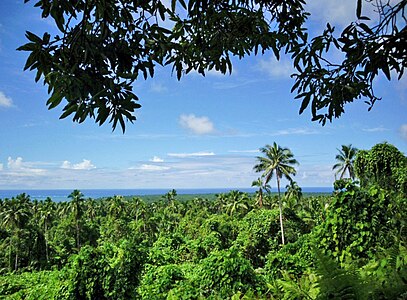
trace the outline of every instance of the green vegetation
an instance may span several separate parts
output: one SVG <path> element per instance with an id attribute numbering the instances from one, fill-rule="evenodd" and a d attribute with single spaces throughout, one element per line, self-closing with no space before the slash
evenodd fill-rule
<path id="1" fill-rule="evenodd" d="M 24 68 L 36 71 L 35 81 L 43 79 L 50 95 L 47 104 L 50 110 L 64 103 L 62 118 L 72 116 L 72 120 L 80 123 L 90 117 L 100 125 L 109 120 L 114 130 L 119 124 L 124 132 L 126 121 L 136 121 L 134 111 L 141 107 L 133 90 L 133 84 L 137 79 L 154 77 L 156 66 L 171 66 L 178 79 L 194 70 L 203 75 L 212 69 L 223 73 L 232 72 L 232 62 L 234 57 L 241 59 L 247 56 L 270 52 L 278 60 L 282 54 L 290 55 L 295 72 L 292 92 L 296 93 L 295 98 L 301 100 L 300 113 L 309 108 L 313 120 L 323 124 L 342 115 L 345 105 L 363 97 L 370 109 L 379 98 L 374 91 L 374 83 L 379 73 L 383 73 L 389 80 L 393 77 L 401 79 L 407 66 L 405 46 L 405 35 L 407 20 L 405 13 L 407 1 L 383 1 L 357 0 L 356 19 L 341 31 L 328 23 L 318 30 L 308 29 L 309 8 L 304 0 L 276 1 L 263 1 L 241 0 L 237 1 L 181 0 L 162 1 L 158 0 L 139 1 L 127 0 L 60 0 L 56 2 L 47 0 L 36 0 L 34 5 L 41 10 L 41 16 L 54 24 L 55 35 L 45 32 L 38 35 L 27 31 L 26 35 L 28 42 L 17 49 L 30 52 Z M 372 11 L 368 18 L 364 11 Z"/>
<path id="2" fill-rule="evenodd" d="M 355 148 L 350 144 L 351 145 L 342 145 L 342 149 L 340 151 L 338 148 L 339 154 L 335 156 L 337 163 L 333 166 L 333 170 L 337 169 L 336 175 L 340 174 L 340 178 L 338 179 L 343 179 L 344 176 L 346 171 L 348 172 L 349 176 L 349 178 L 353 179 L 355 178 L 353 165 L 356 154 L 359 151 Z"/>
<path id="3" fill-rule="evenodd" d="M 346 178 L 336 181 L 334 194 L 321 196 L 303 195 L 300 187 L 291 180 L 284 195 L 270 194 L 267 178 L 272 176 L 268 173 L 253 184 L 260 190 L 252 195 L 238 191 L 204 197 L 191 197 L 183 199 L 173 190 L 149 203 L 140 198 L 115 196 L 105 199 L 84 199 L 80 191 L 72 191 L 70 202 L 32 201 L 27 194 L 0 200 L 0 298 L 11 299 L 405 299 L 407 295 L 407 201 L 405 192 L 400 185 L 406 173 L 406 157 L 390 144 L 380 144 L 367 151 L 362 150 L 356 155 L 355 173 L 362 183 Z M 364 172 L 376 172 L 376 167 L 387 173 L 386 182 L 362 172 L 358 164 L 362 160 L 367 167 Z M 289 168 L 294 164 L 292 153 L 286 148 L 290 160 Z M 282 229 L 280 220 L 284 222 L 284 243 L 281 237 Z M 382 161 L 383 153 L 391 157 Z M 277 170 L 276 179 L 284 173 Z M 295 169 L 289 170 L 288 175 L 295 173 Z M 276 149 L 283 149 L 276 144 Z"/>
<path id="4" fill-rule="evenodd" d="M 265 180 L 265 185 L 269 183 L 274 173 L 276 177 L 278 193 L 280 218 L 280 223 L 282 240 L 282 244 L 285 244 L 283 223 L 282 212 L 282 208 L 280 186 L 280 180 L 284 177 L 291 182 L 292 180 L 291 175 L 296 175 L 296 170 L 292 165 L 299 164 L 294 158 L 294 156 L 291 151 L 287 148 L 283 148 L 278 145 L 274 142 L 273 146 L 267 145 L 259 150 L 265 156 L 257 157 L 259 163 L 253 167 L 256 172 L 263 172 L 262 176 Z"/>

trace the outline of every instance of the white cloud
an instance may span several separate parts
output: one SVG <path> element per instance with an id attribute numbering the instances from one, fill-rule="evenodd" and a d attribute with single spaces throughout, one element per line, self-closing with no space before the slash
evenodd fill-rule
<path id="1" fill-rule="evenodd" d="M 288 128 L 290 129 L 279 130 L 272 134 L 272 135 L 276 136 L 285 135 L 306 135 L 317 134 L 318 132 L 314 130 L 307 128 Z"/>
<path id="2" fill-rule="evenodd" d="M 259 151 L 258 149 L 254 149 L 252 150 L 230 150 L 227 152 L 232 153 L 258 153 Z"/>
<path id="3" fill-rule="evenodd" d="M 154 156 L 153 158 L 149 160 L 149 161 L 153 162 L 158 163 L 164 162 L 165 161 L 161 158 L 157 156 Z"/>
<path id="4" fill-rule="evenodd" d="M 162 166 L 147 164 L 143 164 L 139 167 L 132 167 L 128 169 L 131 170 L 135 170 L 152 171 L 161 171 L 168 170 L 171 168 L 169 167 Z"/>
<path id="5" fill-rule="evenodd" d="M 390 130 L 382 126 L 379 127 L 369 128 L 362 129 L 363 131 L 368 132 L 382 132 Z"/>
<path id="6" fill-rule="evenodd" d="M 10 172 L 9 174 L 13 176 L 17 176 L 21 177 L 22 176 L 26 176 L 39 175 L 44 173 L 46 171 L 43 169 L 35 168 L 33 167 L 33 163 L 24 162 L 21 156 L 14 159 L 12 157 L 8 157 L 7 167 Z"/>
<path id="7" fill-rule="evenodd" d="M 306 8 L 312 15 L 308 18 L 312 21 L 319 22 L 325 27 L 326 23 L 329 23 L 334 26 L 338 26 L 338 30 L 342 30 L 344 27 L 357 20 L 356 13 L 356 7 L 357 1 L 351 0 L 345 0 L 341 1 L 333 0 L 314 0 L 312 1 L 307 1 Z M 368 16 L 372 21 L 363 21 L 369 25 L 373 24 L 379 21 L 380 16 L 376 7 L 376 1 L 362 1 L 362 16 Z M 394 5 L 398 0 L 390 0 L 390 5 Z"/>
<path id="8" fill-rule="evenodd" d="M 3 164 L 0 164 L 0 171 L 4 170 L 3 169 Z"/>
<path id="9" fill-rule="evenodd" d="M 50 188 L 81 189 L 104 188 L 108 187 L 117 188 L 215 188 L 229 188 L 249 187 L 251 182 L 260 175 L 252 170 L 256 162 L 255 155 L 248 155 L 244 149 L 242 154 L 234 153 L 219 155 L 208 151 L 185 153 L 170 153 L 171 160 L 159 163 L 140 161 L 131 168 L 116 168 L 112 169 L 102 168 L 97 168 L 89 172 L 71 171 L 74 167 L 78 168 L 81 165 L 93 165 L 89 162 L 74 164 L 68 161 L 62 162 L 63 169 L 61 163 L 43 162 L 26 162 L 21 158 L 10 158 L 0 175 L 0 186 L 6 186 L 12 188 L 30 188 L 43 189 Z M 297 167 L 298 172 L 295 180 L 302 186 L 331 186 L 334 176 L 331 163 L 322 163 L 318 164 L 310 163 L 303 164 L 301 159 L 301 165 Z M 36 169 L 37 166 L 44 166 L 45 170 Z M 74 172 L 73 176 L 67 176 L 67 172 Z M 275 192 L 275 181 L 271 182 Z M 285 181 L 282 186 L 286 185 Z"/>
<path id="10" fill-rule="evenodd" d="M 216 154 L 213 152 L 195 152 L 193 153 L 168 153 L 167 155 L 171 157 L 183 158 L 190 157 L 198 157 L 209 156 L 213 156 Z"/>
<path id="11" fill-rule="evenodd" d="M 60 168 L 64 169 L 79 170 L 86 170 L 95 169 L 96 167 L 92 164 L 90 160 L 83 159 L 83 161 L 79 163 L 75 164 L 72 164 L 72 163 L 68 161 L 64 161 L 61 166 Z"/>
<path id="12" fill-rule="evenodd" d="M 274 58 L 266 59 L 261 59 L 258 65 L 259 70 L 267 74 L 271 77 L 274 78 L 285 79 L 289 79 L 291 74 L 293 74 L 295 71 L 290 60 L 284 58 L 280 58 L 279 62 L 273 57 Z"/>
<path id="13" fill-rule="evenodd" d="M 334 171 L 332 171 L 332 164 L 301 164 L 297 169 L 297 175 L 295 180 L 299 183 L 300 186 L 329 186 L 333 183 L 334 179 Z"/>
<path id="14" fill-rule="evenodd" d="M 168 91 L 168 88 L 163 85 L 164 84 L 153 82 L 151 85 L 151 91 L 158 93 L 162 93 Z"/>
<path id="15" fill-rule="evenodd" d="M 207 134 L 214 132 L 214 126 L 212 122 L 210 121 L 208 117 L 204 116 L 200 117 L 196 117 L 193 113 L 188 115 L 182 114 L 179 119 L 179 122 L 181 126 L 191 131 L 192 133 L 200 135 Z"/>
<path id="16" fill-rule="evenodd" d="M 8 168 L 14 170 L 18 170 L 23 168 L 23 162 L 22 157 L 18 157 L 15 159 L 10 158 L 12 157 L 8 157 Z"/>
<path id="17" fill-rule="evenodd" d="M 341 1 L 333 0 L 315 0 L 311 1 L 307 1 L 306 9 L 310 11 L 311 15 L 309 19 L 322 22 L 324 26 L 328 22 L 332 25 L 346 26 L 356 19 L 356 1 L 352 0 L 345 0 Z M 366 10 L 364 8 L 362 13 L 364 14 Z M 364 4 L 368 4 L 365 1 Z"/>
<path id="18" fill-rule="evenodd" d="M 62 169 L 71 169 L 72 167 L 71 163 L 68 161 L 64 161 L 61 166 Z"/>
<path id="19" fill-rule="evenodd" d="M 13 106 L 13 102 L 11 98 L 7 97 L 4 93 L 0 91 L 0 107 L 4 107 L 8 108 Z"/>
<path id="20" fill-rule="evenodd" d="M 401 125 L 399 130 L 401 135 L 403 139 L 407 141 L 407 124 L 402 124 L 404 125 Z"/>

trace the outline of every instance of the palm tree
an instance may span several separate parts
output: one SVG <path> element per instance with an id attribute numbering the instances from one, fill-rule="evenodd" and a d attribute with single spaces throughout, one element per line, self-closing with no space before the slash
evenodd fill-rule
<path id="1" fill-rule="evenodd" d="M 39 209 L 40 219 L 39 221 L 41 226 L 43 226 L 43 231 L 45 243 L 45 247 L 46 257 L 47 263 L 49 263 L 49 245 L 48 247 L 49 237 L 48 230 L 52 225 L 53 220 L 55 216 L 54 217 L 55 210 L 55 206 L 54 202 L 52 202 L 51 198 L 47 197 L 41 204 Z"/>
<path id="2" fill-rule="evenodd" d="M 302 190 L 295 181 L 290 181 L 290 182 L 286 187 L 285 197 L 288 207 L 292 209 L 298 208 L 300 201 L 302 197 Z"/>
<path id="3" fill-rule="evenodd" d="M 227 213 L 232 216 L 235 212 L 243 211 L 247 211 L 248 209 L 247 202 L 249 199 L 248 195 L 245 193 L 241 192 L 237 190 L 232 190 L 226 195 L 228 195 L 228 199 L 226 205 L 225 203 L 226 213 Z"/>
<path id="4" fill-rule="evenodd" d="M 0 218 L 1 224 L 5 228 L 10 230 L 11 232 L 9 250 L 9 267 L 12 271 L 12 266 L 11 257 L 13 246 L 13 240 L 14 242 L 15 253 L 14 266 L 14 270 L 18 270 L 19 252 L 19 247 L 21 231 L 26 225 L 31 215 L 31 210 L 30 197 L 23 193 L 10 200 L 6 199 L 4 203 L 3 208 L 0 214 Z"/>
<path id="5" fill-rule="evenodd" d="M 333 166 L 332 170 L 337 170 L 336 174 L 340 174 L 340 179 L 343 179 L 345 173 L 347 170 L 349 174 L 349 178 L 354 179 L 355 175 L 354 170 L 354 160 L 358 151 L 358 149 L 353 147 L 350 143 L 349 145 L 342 145 L 342 150 L 336 149 L 340 152 L 336 156 L 337 163 Z"/>
<path id="6" fill-rule="evenodd" d="M 176 190 L 174 189 L 171 190 L 164 195 L 163 194 L 162 199 L 164 199 L 168 201 L 168 204 L 170 204 L 174 202 L 176 198 L 177 194 Z"/>
<path id="7" fill-rule="evenodd" d="M 126 207 L 126 202 L 123 196 L 118 196 L 116 195 L 109 199 L 110 201 L 108 208 L 109 215 L 114 218 L 117 219 L 123 214 L 124 214 Z"/>
<path id="8" fill-rule="evenodd" d="M 264 184 L 262 179 L 260 176 L 257 180 L 253 181 L 251 186 L 253 187 L 257 187 L 259 188 L 258 193 L 258 203 L 260 208 L 264 207 L 263 206 L 263 189 L 267 191 L 270 190 L 270 186 L 268 184 Z"/>
<path id="9" fill-rule="evenodd" d="M 80 249 L 80 219 L 82 218 L 83 210 L 83 205 L 82 205 L 84 201 L 83 195 L 79 190 L 75 190 L 67 197 L 71 199 L 71 200 L 68 204 L 67 208 L 71 213 L 72 214 L 75 221 L 76 229 L 76 238 L 78 253 Z"/>
<path id="10" fill-rule="evenodd" d="M 213 207 L 214 211 L 219 212 L 221 212 L 223 208 L 224 208 L 227 203 L 228 199 L 228 195 L 225 193 L 219 193 L 221 194 L 216 194 L 216 198 L 214 202 L 213 200 Z"/>
<path id="11" fill-rule="evenodd" d="M 99 213 L 100 203 L 96 202 L 95 199 L 91 198 L 88 198 L 85 203 L 86 210 L 85 213 L 86 218 L 92 222 L 94 221 Z"/>
<path id="12" fill-rule="evenodd" d="M 263 176 L 265 180 L 265 184 L 268 184 L 274 174 L 276 175 L 277 184 L 278 192 L 279 206 L 280 216 L 280 223 L 282 238 L 282 244 L 285 244 L 283 223 L 282 216 L 281 194 L 280 189 L 280 180 L 283 176 L 290 181 L 292 180 L 290 175 L 295 175 L 297 170 L 292 166 L 298 164 L 298 161 L 294 157 L 293 153 L 287 148 L 283 148 L 278 145 L 274 142 L 272 146 L 268 145 L 258 150 L 265 155 L 263 156 L 258 156 L 257 159 L 259 163 L 253 167 L 256 172 L 263 172 Z"/>
<path id="13" fill-rule="evenodd" d="M 139 197 L 132 197 L 128 202 L 128 210 L 129 215 L 131 218 L 135 217 L 135 221 L 137 222 L 139 217 L 144 215 L 146 212 L 146 208 L 147 206 L 143 199 Z"/>

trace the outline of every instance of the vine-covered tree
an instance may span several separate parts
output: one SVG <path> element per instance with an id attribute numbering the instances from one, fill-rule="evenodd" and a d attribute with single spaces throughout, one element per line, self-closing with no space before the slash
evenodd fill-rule
<path id="1" fill-rule="evenodd" d="M 355 172 L 360 181 L 362 186 L 366 186 L 374 184 L 387 189 L 407 193 L 407 157 L 394 146 L 388 143 L 382 143 L 374 146 L 369 150 L 362 150 L 358 152 L 355 161 Z"/>
<path id="2" fill-rule="evenodd" d="M 52 37 L 48 32 L 39 35 L 26 31 L 27 43 L 17 49 L 30 52 L 24 69 L 36 70 L 36 81 L 43 79 L 50 95 L 47 104 L 50 109 L 60 105 L 63 100 L 65 104 L 61 118 L 73 115 L 73 121 L 82 122 L 88 118 L 94 118 L 100 125 L 109 119 L 114 130 L 118 123 L 124 131 L 126 121 L 133 122 L 136 118 L 133 112 L 141 107 L 131 85 L 141 76 L 145 79 L 153 77 L 156 66 L 170 65 L 179 79 L 185 74 L 195 70 L 203 75 L 209 70 L 214 69 L 223 73 L 232 71 L 231 56 L 241 57 L 271 51 L 278 60 L 282 51 L 291 55 L 296 72 L 292 90 L 302 102 L 299 113 L 310 107 L 312 119 L 324 123 L 342 115 L 346 104 L 363 97 L 371 108 L 379 97 L 374 94 L 373 82 L 381 71 L 389 80 L 392 74 L 399 79 L 403 76 L 407 63 L 407 20 L 405 11 L 407 0 L 395 1 L 357 1 L 355 20 L 339 33 L 328 23 L 322 34 L 313 37 L 307 27 L 308 12 L 304 0 L 277 1 L 181 0 L 164 1 L 158 0 L 141 1 L 125 0 L 61 0 L 57 1 L 39 0 L 34 4 L 42 10 L 42 17 L 54 22 L 60 33 Z M 373 5 L 375 13 L 370 19 L 362 14 L 366 5 Z M 330 62 L 329 57 L 344 57 L 341 61 Z M 332 51 L 340 52 L 332 56 Z"/>
<path id="3" fill-rule="evenodd" d="M 259 149 L 264 156 L 258 156 L 257 159 L 259 163 L 253 167 L 256 172 L 263 172 L 264 181 L 267 185 L 275 173 L 277 183 L 279 203 L 281 235 L 282 239 L 282 244 L 285 244 L 284 235 L 284 231 L 282 215 L 281 193 L 280 190 L 280 180 L 284 177 L 290 181 L 292 180 L 290 175 L 295 175 L 297 170 L 292 166 L 298 164 L 298 163 L 290 149 L 281 147 L 274 142 L 272 146 L 267 144 L 265 147 Z"/>

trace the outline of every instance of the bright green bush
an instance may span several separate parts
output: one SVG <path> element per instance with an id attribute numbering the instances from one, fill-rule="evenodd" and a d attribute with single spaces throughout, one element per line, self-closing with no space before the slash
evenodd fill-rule
<path id="1" fill-rule="evenodd" d="M 249 260 L 246 259 L 236 248 L 232 247 L 232 248 L 225 250 L 211 252 L 211 254 L 200 262 L 201 267 L 198 272 L 198 282 L 201 293 L 204 297 L 211 297 L 215 296 L 219 299 L 226 299 L 239 291 L 244 293 L 249 290 L 257 287 L 260 282 Z"/>
<path id="2" fill-rule="evenodd" d="M 371 187 L 367 190 L 358 187 L 350 181 L 344 182 L 344 186 L 342 190 L 336 192 L 329 207 L 327 217 L 324 223 L 316 228 L 317 244 L 333 256 L 339 258 L 342 262 L 349 258 L 365 258 L 372 257 L 379 247 L 387 248 L 395 241 L 394 237 L 398 235 L 398 228 L 394 226 L 399 222 L 392 222 L 394 216 L 391 209 L 394 205 L 393 200 L 386 191 L 375 186 Z"/>
<path id="3" fill-rule="evenodd" d="M 273 210 L 258 209 L 250 212 L 239 222 L 239 232 L 235 244 L 243 253 L 245 257 L 252 263 L 255 268 L 262 267 L 264 266 L 265 258 L 268 253 L 273 250 L 277 250 L 280 242 L 280 237 L 279 212 L 277 209 Z"/>
<path id="4" fill-rule="evenodd" d="M 181 281 L 185 280 L 185 276 L 180 266 L 175 264 L 170 264 L 166 265 L 160 266 L 147 265 L 138 288 L 138 292 L 142 300 L 143 299 L 149 299 L 154 300 L 165 299 L 170 290 L 176 287 Z"/>
<path id="5" fill-rule="evenodd" d="M 309 269 L 314 265 L 315 257 L 313 249 L 314 242 L 313 235 L 307 234 L 299 238 L 296 242 L 287 244 L 277 251 L 271 251 L 267 256 L 265 267 L 265 271 L 266 277 L 274 280 L 281 277 L 283 272 L 299 278 Z"/>
<path id="6" fill-rule="evenodd" d="M 141 273 L 142 266 L 142 262 L 145 261 L 144 254 L 138 247 L 123 239 L 118 245 L 107 243 L 103 243 L 96 248 L 88 246 L 83 247 L 78 255 L 71 256 L 70 262 L 63 270 L 65 277 L 70 284 L 60 289 L 61 299 L 129 299 L 135 299 L 137 295 L 136 291 Z"/>
<path id="7" fill-rule="evenodd" d="M 27 272 L 19 274 L 12 274 L 0 277 L 0 299 L 15 299 L 38 300 L 55 299 L 59 291 L 60 287 L 66 284 L 60 277 L 60 271 L 40 271 L 38 272 Z"/>

